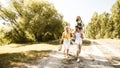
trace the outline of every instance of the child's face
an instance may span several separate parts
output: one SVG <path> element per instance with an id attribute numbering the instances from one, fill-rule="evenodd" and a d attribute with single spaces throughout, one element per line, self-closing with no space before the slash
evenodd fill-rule
<path id="1" fill-rule="evenodd" d="M 66 31 L 69 31 L 69 27 L 68 28 L 67 26 Z"/>
<path id="2" fill-rule="evenodd" d="M 65 31 L 69 32 L 67 31 L 69 31 L 69 27 L 65 27 Z"/>

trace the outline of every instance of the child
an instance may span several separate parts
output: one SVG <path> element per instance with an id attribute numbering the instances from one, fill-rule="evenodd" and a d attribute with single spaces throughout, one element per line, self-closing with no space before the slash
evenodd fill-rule
<path id="1" fill-rule="evenodd" d="M 64 29 L 64 32 L 62 33 L 62 37 L 64 49 L 64 54 L 65 52 L 66 57 L 68 57 L 69 50 L 70 42 L 70 30 L 68 26 L 67 25 Z"/>
<path id="2" fill-rule="evenodd" d="M 75 43 L 77 46 L 77 50 L 76 54 L 77 58 L 77 62 L 81 61 L 80 60 L 79 55 L 81 51 L 82 42 L 83 36 L 83 34 L 79 26 L 76 26 L 75 29 L 74 35 L 75 39 Z"/>
<path id="3" fill-rule="evenodd" d="M 84 23 L 82 21 L 80 16 L 77 16 L 76 18 L 77 26 L 81 29 L 83 29 L 84 25 Z"/>

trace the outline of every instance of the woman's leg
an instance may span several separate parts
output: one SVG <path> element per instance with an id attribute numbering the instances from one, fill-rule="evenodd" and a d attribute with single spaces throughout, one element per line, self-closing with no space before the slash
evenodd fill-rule
<path id="1" fill-rule="evenodd" d="M 78 47 L 77 54 L 77 62 L 81 61 L 80 60 L 79 55 L 81 51 L 81 45 L 80 44 L 76 46 Z"/>
<path id="2" fill-rule="evenodd" d="M 77 54 L 76 55 L 78 59 L 81 49 L 80 44 L 78 44 L 77 47 Z"/>
<path id="3" fill-rule="evenodd" d="M 80 55 L 81 51 L 81 45 L 79 43 L 79 50 L 78 52 Z"/>

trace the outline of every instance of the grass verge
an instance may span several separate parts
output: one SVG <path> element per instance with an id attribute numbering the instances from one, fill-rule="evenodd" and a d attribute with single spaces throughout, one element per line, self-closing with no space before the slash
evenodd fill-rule
<path id="1" fill-rule="evenodd" d="M 16 67 L 20 67 L 24 68 L 25 67 L 23 63 L 27 63 L 32 64 L 33 62 L 34 61 L 38 59 L 40 59 L 46 56 L 48 56 L 48 55 L 51 51 L 52 50 L 47 50 L 37 51 L 33 50 L 31 51 L 16 53 L 12 53 L 0 54 L 0 68 L 9 68 L 7 67 L 11 68 Z M 23 64 L 20 64 L 21 63 Z"/>
<path id="2" fill-rule="evenodd" d="M 91 41 L 86 39 L 83 40 L 83 45 L 86 46 L 90 45 L 91 43 Z"/>
<path id="3" fill-rule="evenodd" d="M 49 44 L 56 45 L 60 45 L 60 40 L 55 40 L 47 42 Z M 83 41 L 83 45 L 86 46 L 90 45 L 91 43 L 91 41 L 90 40 L 84 39 Z M 72 41 L 75 41 L 73 38 Z M 71 43 L 72 45 L 72 42 Z"/>

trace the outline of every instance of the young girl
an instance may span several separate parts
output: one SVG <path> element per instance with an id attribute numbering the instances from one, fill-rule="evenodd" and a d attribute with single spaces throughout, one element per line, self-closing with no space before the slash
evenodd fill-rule
<path id="1" fill-rule="evenodd" d="M 81 61 L 80 60 L 79 55 L 81 51 L 82 42 L 83 36 L 83 34 L 79 26 L 76 26 L 75 29 L 74 35 L 75 39 L 75 43 L 77 46 L 77 50 L 76 54 L 77 58 L 77 62 Z"/>
<path id="2" fill-rule="evenodd" d="M 68 56 L 70 43 L 70 30 L 68 26 L 67 25 L 64 29 L 64 32 L 62 34 L 62 38 L 63 42 L 64 52 L 67 58 Z"/>
<path id="3" fill-rule="evenodd" d="M 80 16 L 77 16 L 76 18 L 77 26 L 81 29 L 83 29 L 84 25 L 84 23 L 82 21 Z"/>

